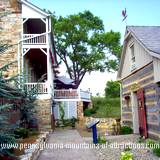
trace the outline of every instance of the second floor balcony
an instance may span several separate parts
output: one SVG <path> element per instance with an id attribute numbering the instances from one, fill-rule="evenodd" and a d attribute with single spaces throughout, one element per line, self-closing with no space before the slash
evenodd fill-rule
<path id="1" fill-rule="evenodd" d="M 47 20 L 45 17 L 44 19 L 40 18 L 27 18 L 23 19 L 23 38 L 22 36 L 23 40 L 23 44 L 26 45 L 42 45 L 47 44 L 48 35 L 47 33 L 49 32 L 48 28 L 50 27 L 48 23 L 47 24 Z"/>
<path id="2" fill-rule="evenodd" d="M 38 44 L 42 45 L 47 43 L 46 38 L 47 40 L 47 35 L 45 34 L 23 34 L 23 40 L 24 38 L 23 44 L 26 45 L 34 45 Z"/>
<path id="3" fill-rule="evenodd" d="M 85 91 L 80 89 L 51 89 L 51 85 L 47 83 L 26 83 L 25 86 L 28 91 L 32 91 L 30 90 L 35 89 L 37 90 L 37 94 L 40 95 L 50 94 L 54 95 L 54 100 L 57 101 L 83 101 L 90 102 L 91 100 L 91 96 L 89 91 Z M 42 95 L 41 97 L 43 98 Z"/>
<path id="4" fill-rule="evenodd" d="M 70 101 L 68 100 L 77 101 L 81 100 L 84 101 L 90 101 L 91 99 L 90 92 L 88 91 L 84 91 L 80 89 L 63 89 L 65 90 L 61 89 L 63 90 L 54 90 L 54 97 L 55 101 L 64 101 L 62 100 L 67 101 L 67 100 Z"/>

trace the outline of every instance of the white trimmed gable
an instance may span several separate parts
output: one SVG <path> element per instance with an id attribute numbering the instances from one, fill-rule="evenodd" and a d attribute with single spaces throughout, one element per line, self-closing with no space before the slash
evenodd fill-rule
<path id="1" fill-rule="evenodd" d="M 126 43 L 127 44 L 123 44 L 126 46 L 123 54 L 124 58 L 122 63 L 121 64 L 121 71 L 119 79 L 122 79 L 128 76 L 132 73 L 136 71 L 137 70 L 138 70 L 149 63 L 153 60 L 152 56 L 147 52 L 148 51 L 144 49 L 144 47 L 139 44 L 136 39 L 132 37 L 132 38 L 129 39 Z M 134 67 L 133 66 L 132 58 L 131 53 L 131 46 L 134 45 L 135 62 Z"/>
<path id="2" fill-rule="evenodd" d="M 22 17 L 25 18 L 46 18 L 46 17 L 50 15 L 48 14 L 36 6 L 35 6 L 28 2 L 24 0 L 21 0 L 22 6 Z"/>

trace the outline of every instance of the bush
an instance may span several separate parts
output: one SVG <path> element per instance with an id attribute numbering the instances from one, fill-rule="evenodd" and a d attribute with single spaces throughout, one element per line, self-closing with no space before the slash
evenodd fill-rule
<path id="1" fill-rule="evenodd" d="M 146 143 L 149 148 L 153 148 L 153 147 L 155 143 L 152 139 L 148 139 L 147 138 Z"/>
<path id="2" fill-rule="evenodd" d="M 145 139 L 143 137 L 139 137 L 137 140 L 137 143 L 145 143 Z"/>
<path id="3" fill-rule="evenodd" d="M 71 119 L 64 119 L 63 122 L 63 127 L 73 126 L 72 127 L 74 126 L 72 125 L 76 125 L 75 124 L 78 120 L 78 119 L 72 117 Z M 56 127 L 61 127 L 61 120 L 58 120 L 56 124 Z M 74 124 L 73 124 L 73 123 L 74 123 Z"/>
<path id="4" fill-rule="evenodd" d="M 96 113 L 96 110 L 93 108 L 88 108 L 84 110 L 84 116 L 91 116 L 91 115 Z"/>
<path id="5" fill-rule="evenodd" d="M 27 138 L 29 134 L 29 130 L 25 128 L 18 128 L 14 131 L 15 137 L 16 138 Z"/>
<path id="6" fill-rule="evenodd" d="M 120 160 L 133 160 L 133 153 L 129 152 L 122 152 L 121 155 Z"/>
<path id="7" fill-rule="evenodd" d="M 132 150 L 130 146 L 128 146 L 124 149 L 125 153 L 127 150 L 127 152 Z"/>
<path id="8" fill-rule="evenodd" d="M 155 148 L 154 147 L 153 152 L 156 156 L 160 157 L 160 148 Z"/>
<path id="9" fill-rule="evenodd" d="M 120 118 L 121 116 L 120 102 L 120 98 L 113 98 L 97 97 L 92 97 L 92 100 L 93 108 L 96 112 L 93 116 L 93 117 L 98 118 Z"/>
<path id="10" fill-rule="evenodd" d="M 98 134 L 98 138 L 97 141 L 98 139 L 98 144 L 104 144 L 108 141 L 107 140 L 99 135 Z"/>
<path id="11" fill-rule="evenodd" d="M 121 134 L 125 134 L 123 135 L 128 134 L 132 134 L 133 133 L 133 129 L 131 127 L 127 126 L 122 126 L 121 129 Z"/>

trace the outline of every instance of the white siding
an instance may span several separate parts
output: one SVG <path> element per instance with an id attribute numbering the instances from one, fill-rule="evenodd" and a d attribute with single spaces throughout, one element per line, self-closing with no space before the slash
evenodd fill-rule
<path id="1" fill-rule="evenodd" d="M 22 4 L 22 17 L 25 18 L 47 18 L 45 16 L 40 13 L 39 13 L 33 9 L 29 7 L 24 4 Z"/>
<path id="2" fill-rule="evenodd" d="M 57 103 L 54 108 L 54 115 L 55 119 L 59 119 L 59 105 Z"/>
<path id="3" fill-rule="evenodd" d="M 69 114 L 68 118 L 71 119 L 73 117 L 77 118 L 77 102 L 73 101 L 74 102 L 69 102 Z"/>
<path id="4" fill-rule="evenodd" d="M 154 68 L 154 80 L 155 82 L 159 82 L 160 80 L 160 59 L 154 58 L 153 64 Z"/>
<path id="5" fill-rule="evenodd" d="M 71 119 L 73 117 L 77 118 L 77 102 L 73 101 L 66 101 L 61 103 L 65 104 L 64 105 L 65 116 L 63 117 L 66 119 Z M 60 115 L 59 104 L 55 104 L 57 105 L 54 107 L 54 113 L 55 119 L 60 119 Z"/>
<path id="6" fill-rule="evenodd" d="M 134 44 L 135 57 L 135 61 L 136 69 L 132 71 L 134 71 L 137 70 L 141 68 L 147 64 L 152 61 L 152 56 L 150 55 L 149 54 L 134 38 L 131 38 L 127 44 L 125 56 L 124 60 L 124 64 L 123 65 L 121 77 L 122 79 L 126 77 L 130 74 L 131 74 L 132 70 L 131 72 L 131 65 L 132 65 L 131 61 L 131 57 L 130 48 L 131 44 Z"/>

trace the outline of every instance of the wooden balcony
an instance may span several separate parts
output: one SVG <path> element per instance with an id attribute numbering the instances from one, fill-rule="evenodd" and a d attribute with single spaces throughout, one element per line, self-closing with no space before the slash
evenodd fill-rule
<path id="1" fill-rule="evenodd" d="M 68 89 L 64 90 L 54 90 L 54 97 L 55 101 L 71 101 L 69 100 L 74 101 L 80 101 L 78 100 L 90 101 L 91 97 L 90 96 L 90 92 L 88 91 L 84 91 L 80 89 L 81 90 L 77 89 Z"/>
<path id="2" fill-rule="evenodd" d="M 46 44 L 46 38 L 47 40 L 46 35 L 47 34 L 23 34 L 23 40 L 24 38 L 23 44 L 26 45 L 35 45 L 40 44 L 41 45 Z"/>

